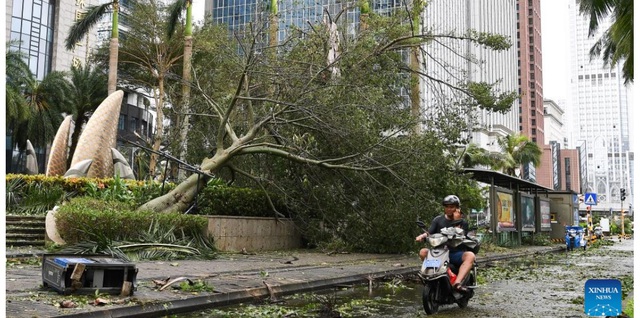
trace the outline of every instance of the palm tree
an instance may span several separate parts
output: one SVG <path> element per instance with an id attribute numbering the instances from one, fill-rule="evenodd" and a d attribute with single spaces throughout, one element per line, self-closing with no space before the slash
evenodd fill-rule
<path id="1" fill-rule="evenodd" d="M 591 58 L 602 56 L 605 63 L 614 66 L 622 60 L 624 60 L 623 68 L 623 76 L 625 80 L 625 84 L 633 82 L 633 18 L 633 0 L 578 0 L 580 13 L 589 17 L 589 37 L 594 36 L 599 27 L 600 21 L 612 15 L 613 23 L 603 34 L 593 46 L 590 51 Z"/>
<path id="2" fill-rule="evenodd" d="M 182 57 L 182 48 L 178 38 L 168 38 L 166 33 L 168 20 L 166 16 L 167 8 L 163 2 L 151 1 L 138 1 L 132 6 L 131 17 L 128 24 L 130 28 L 120 50 L 121 57 L 120 61 L 121 73 L 124 74 L 123 79 L 128 85 L 151 88 L 156 107 L 156 124 L 152 147 L 155 152 L 159 151 L 164 141 L 164 114 L 165 102 L 167 95 L 165 86 L 171 72 Z M 158 159 L 157 153 L 153 153 L 150 158 L 149 169 L 154 173 Z"/>
<path id="3" fill-rule="evenodd" d="M 519 134 L 509 135 L 498 139 L 498 143 L 502 151 L 502 158 L 493 165 L 493 168 L 497 170 L 501 170 L 505 173 L 514 176 L 516 175 L 515 171 L 522 166 L 532 163 L 536 166 L 539 166 L 541 158 L 542 152 L 537 143 L 530 141 L 527 136 Z"/>
<path id="4" fill-rule="evenodd" d="M 18 123 L 27 120 L 30 116 L 28 105 L 23 93 L 27 84 L 25 80 L 33 76 L 27 63 L 25 62 L 23 53 L 19 51 L 10 49 L 8 43 L 6 53 L 6 122 L 8 128 L 10 123 Z"/>
<path id="5" fill-rule="evenodd" d="M 269 41 L 269 45 L 273 50 L 273 54 L 275 57 L 275 49 L 278 43 L 277 32 L 278 34 L 278 13 L 279 9 L 277 0 L 270 0 L 269 9 L 269 35 L 268 33 Z"/>
<path id="6" fill-rule="evenodd" d="M 83 126 L 88 120 L 91 115 L 107 96 L 107 90 L 104 84 L 107 79 L 105 75 L 100 70 L 88 64 L 86 67 L 72 67 L 70 73 L 71 95 L 68 97 L 72 104 L 72 110 L 75 123 L 74 129 L 72 134 L 67 166 L 70 166 L 79 138 Z"/>
<path id="7" fill-rule="evenodd" d="M 103 16 L 107 13 L 110 7 L 112 10 L 112 14 L 111 37 L 109 47 L 109 62 L 108 85 L 108 95 L 116 91 L 117 74 L 118 50 L 118 22 L 119 0 L 111 0 L 113 1 L 100 5 L 88 7 L 86 15 L 80 20 L 76 21 L 71 28 L 68 36 L 65 41 L 65 46 L 67 50 L 71 50 L 90 30 L 97 23 L 101 20 Z"/>
<path id="8" fill-rule="evenodd" d="M 70 112 L 71 109 L 69 101 L 70 91 L 70 85 L 66 78 L 64 72 L 55 71 L 46 75 L 41 82 L 37 81 L 34 75 L 30 72 L 28 77 L 23 79 L 24 83 L 21 98 L 25 99 L 19 103 L 26 106 L 29 116 L 26 120 L 19 122 L 14 122 L 8 123 L 8 128 L 12 135 L 12 139 L 17 144 L 19 149 L 24 150 L 26 146 L 27 139 L 29 139 L 35 148 L 43 148 L 53 140 L 57 130 L 63 119 L 62 112 Z"/>
<path id="9" fill-rule="evenodd" d="M 360 28 L 360 32 L 361 32 L 367 29 L 367 20 L 369 16 L 370 12 L 370 5 L 369 0 L 361 0 L 359 4 L 360 12 L 359 20 Z"/>
<path id="10" fill-rule="evenodd" d="M 464 148 L 456 152 L 457 161 L 455 165 L 457 169 L 469 168 L 473 168 L 477 166 L 492 166 L 496 163 L 504 160 L 504 155 L 501 153 L 489 151 L 485 149 L 480 147 L 474 143 L 470 143 Z"/>
<path id="11" fill-rule="evenodd" d="M 174 32 L 180 16 L 183 10 L 186 10 L 186 17 L 184 35 L 183 73 L 182 78 L 182 120 L 178 122 L 181 124 L 179 139 L 180 148 L 179 159 L 184 161 L 186 157 L 187 143 L 187 134 L 189 130 L 190 97 L 191 73 L 191 65 L 193 41 L 192 30 L 192 0 L 177 0 L 169 7 L 170 17 L 168 24 L 168 37 L 171 38 Z"/>

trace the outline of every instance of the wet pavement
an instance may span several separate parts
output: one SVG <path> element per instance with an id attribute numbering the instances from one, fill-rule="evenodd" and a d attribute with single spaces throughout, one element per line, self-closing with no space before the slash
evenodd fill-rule
<path id="1" fill-rule="evenodd" d="M 155 317 L 228 305 L 255 300 L 325 289 L 336 286 L 360 283 L 397 275 L 414 274 L 419 268 L 418 256 L 408 255 L 349 254 L 328 254 L 303 250 L 297 251 L 258 253 L 254 255 L 232 254 L 221 254 L 219 258 L 212 260 L 169 261 L 163 262 L 151 261 L 135 262 L 138 273 L 134 296 L 126 297 L 99 295 L 109 303 L 101 306 L 90 304 L 98 297 L 91 295 L 84 298 L 60 295 L 42 286 L 42 270 L 39 264 L 12 264 L 7 266 L 6 277 L 6 313 L 8 317 Z M 564 250 L 563 244 L 555 246 L 521 247 L 498 253 L 481 253 L 478 257 L 478 263 Z M 171 288 L 160 291 L 152 281 L 168 278 L 186 277 L 193 281 L 204 282 L 214 291 L 187 292 Z M 42 251 L 12 252 L 8 250 L 7 259 L 13 258 L 19 254 L 38 255 Z M 74 308 L 61 308 L 60 303 L 65 300 L 74 301 L 78 306 Z"/>

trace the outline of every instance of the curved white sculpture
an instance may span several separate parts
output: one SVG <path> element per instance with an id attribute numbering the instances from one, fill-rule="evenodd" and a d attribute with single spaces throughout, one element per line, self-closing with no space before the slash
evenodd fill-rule
<path id="1" fill-rule="evenodd" d="M 80 162 L 89 159 L 93 161 L 87 172 L 86 177 L 103 178 L 113 176 L 114 168 L 111 148 L 116 148 L 117 127 L 122 100 L 124 95 L 123 91 L 119 90 L 111 94 L 103 101 L 90 118 L 80 137 L 70 166 L 73 167 Z"/>
<path id="2" fill-rule="evenodd" d="M 64 175 L 67 170 L 68 148 L 68 143 L 70 135 L 70 131 L 73 129 L 72 116 L 67 115 L 60 126 L 52 143 L 51 149 L 45 173 L 46 176 L 55 176 Z"/>

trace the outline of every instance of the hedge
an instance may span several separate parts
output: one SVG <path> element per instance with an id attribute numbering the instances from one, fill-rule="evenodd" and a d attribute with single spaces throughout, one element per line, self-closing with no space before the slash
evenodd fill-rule
<path id="1" fill-rule="evenodd" d="M 268 197 L 264 191 L 247 188 L 230 187 L 226 186 L 214 185 L 205 187 L 199 194 L 197 198 L 197 209 L 196 213 L 202 215 L 220 215 L 241 216 L 264 217 L 270 217 L 274 216 L 274 211 L 269 202 L 270 198 L 277 211 L 288 217 L 289 215 L 287 208 L 280 197 L 270 193 Z"/>
<path id="2" fill-rule="evenodd" d="M 174 189 L 177 184 L 153 182 L 108 178 L 103 179 L 95 178 L 65 178 L 61 176 L 49 177 L 42 175 L 22 175 L 10 174 L 6 176 L 7 186 L 7 192 L 13 198 L 7 202 L 7 213 L 28 214 L 44 214 L 48 210 L 70 198 L 85 197 L 91 197 L 108 201 L 112 204 L 114 200 L 125 205 L 119 205 L 119 210 L 133 210 L 139 206 Z M 289 217 L 289 213 L 281 197 L 271 193 L 267 194 L 261 190 L 225 186 L 217 182 L 210 182 L 208 186 L 201 190 L 196 201 L 196 208 L 190 211 L 190 214 L 268 217 L 274 216 L 274 211 L 269 202 L 269 197 L 277 211 Z M 41 208 L 32 208 L 30 213 L 20 211 L 30 202 Z"/>
<path id="3" fill-rule="evenodd" d="M 71 200 L 59 208 L 56 217 L 57 230 L 68 245 L 84 241 L 98 241 L 102 238 L 107 238 L 116 241 L 139 241 L 154 223 L 161 229 L 172 229 L 178 237 L 205 234 L 208 222 L 206 218 L 201 216 L 175 213 L 159 213 L 148 211 L 133 211 L 127 203 L 112 201 L 107 201 L 85 197 L 79 197 Z"/>

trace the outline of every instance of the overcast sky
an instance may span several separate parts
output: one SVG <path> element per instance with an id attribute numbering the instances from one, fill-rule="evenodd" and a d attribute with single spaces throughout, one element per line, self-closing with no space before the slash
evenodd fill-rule
<path id="1" fill-rule="evenodd" d="M 569 39 L 568 26 L 568 0 L 542 0 L 541 3 L 542 60 L 543 66 L 543 91 L 545 99 L 552 99 L 556 101 L 568 99 L 568 85 L 567 87 L 569 69 L 568 56 L 568 43 Z"/>

